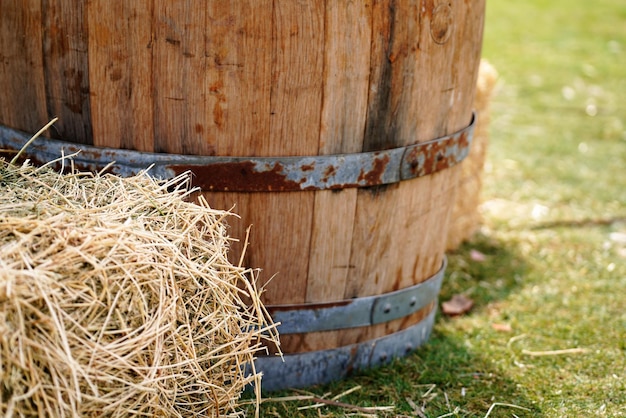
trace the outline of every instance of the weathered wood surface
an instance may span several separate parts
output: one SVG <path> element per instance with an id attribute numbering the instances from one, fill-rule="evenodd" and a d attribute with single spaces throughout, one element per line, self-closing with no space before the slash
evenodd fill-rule
<path id="1" fill-rule="evenodd" d="M 156 152 L 208 155 L 259 156 L 333 154 L 385 149 L 440 137 L 464 128 L 470 121 L 482 36 L 484 1 L 392 0 L 332 1 L 208 0 L 81 0 L 3 0 L 0 5 L 0 92 L 0 124 L 34 133 L 53 116 L 61 116 L 53 136 L 79 143 Z M 268 193 L 204 193 L 214 207 L 232 208 L 242 219 L 231 219 L 231 236 L 242 239 L 249 224 L 253 225 L 245 264 L 262 268 L 261 283 L 269 281 L 264 298 L 267 304 L 322 302 L 380 294 L 415 284 L 434 274 L 441 267 L 446 235 L 459 169 L 455 167 L 430 176 L 381 187 L 335 191 Z M 399 322 L 370 328 L 285 338 L 285 347 L 294 351 L 367 340 L 419 322 L 424 312 Z M 238 260 L 242 243 L 233 243 L 233 260 Z"/>
<path id="2" fill-rule="evenodd" d="M 48 118 L 46 104 L 46 91 L 44 79 L 42 45 L 42 22 L 41 1 L 29 0 L 3 0 L 0 5 L 0 123 L 9 126 L 35 132 L 47 123 Z"/>

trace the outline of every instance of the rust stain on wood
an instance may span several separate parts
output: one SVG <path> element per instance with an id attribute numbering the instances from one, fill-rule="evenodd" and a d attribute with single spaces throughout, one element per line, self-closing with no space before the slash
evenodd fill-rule
<path id="1" fill-rule="evenodd" d="M 283 172 L 283 168 L 281 164 L 276 164 L 267 170 L 259 171 L 255 163 L 247 161 L 238 163 L 220 163 L 202 166 L 186 165 L 173 165 L 169 167 L 177 174 L 181 174 L 185 172 L 190 171 L 194 173 L 193 180 L 193 185 L 199 187 L 204 191 L 218 190 L 221 191 L 238 191 L 243 190 L 251 192 L 258 191 L 275 191 L 300 190 L 300 184 L 303 182 L 296 182 L 288 180 Z"/>

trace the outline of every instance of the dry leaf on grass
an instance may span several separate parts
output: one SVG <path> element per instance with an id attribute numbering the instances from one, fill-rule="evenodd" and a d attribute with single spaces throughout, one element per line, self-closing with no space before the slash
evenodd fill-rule
<path id="1" fill-rule="evenodd" d="M 495 331 L 504 332 L 512 332 L 512 328 L 510 324 L 496 323 L 492 323 L 492 327 Z"/>
<path id="2" fill-rule="evenodd" d="M 470 258 L 474 261 L 478 262 L 482 262 L 486 261 L 486 257 L 485 254 L 477 250 L 473 249 L 470 252 Z"/>
<path id="3" fill-rule="evenodd" d="M 460 315 L 466 313 L 473 307 L 474 301 L 466 296 L 462 295 L 455 295 L 448 301 L 442 303 L 442 309 L 443 313 L 447 315 L 454 316 Z"/>

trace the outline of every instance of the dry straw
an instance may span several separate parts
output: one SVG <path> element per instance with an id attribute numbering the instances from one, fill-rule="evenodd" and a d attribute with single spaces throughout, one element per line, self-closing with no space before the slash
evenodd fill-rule
<path id="1" fill-rule="evenodd" d="M 19 167 L 0 160 L 0 388 L 0 416 L 101 416 L 176 417 L 237 415 L 239 399 L 245 386 L 261 378 L 249 369 L 252 360 L 259 350 L 262 337 L 277 341 L 277 335 L 259 299 L 252 272 L 227 261 L 229 240 L 224 220 L 230 213 L 211 209 L 201 196 L 196 204 L 190 203 L 189 176 L 184 175 L 164 183 L 144 174 L 124 179 L 108 174 L 79 173 L 72 169 L 63 175 L 45 167 L 37 169 L 26 164 Z M 71 165 L 71 159 L 62 159 L 62 164 Z"/>

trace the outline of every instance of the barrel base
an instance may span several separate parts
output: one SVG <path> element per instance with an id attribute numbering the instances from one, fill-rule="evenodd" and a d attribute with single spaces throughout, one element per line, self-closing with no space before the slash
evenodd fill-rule
<path id="1" fill-rule="evenodd" d="M 373 340 L 332 349 L 302 353 L 271 357 L 260 357 L 255 360 L 255 370 L 262 373 L 262 390 L 267 391 L 274 391 L 291 388 L 299 388 L 328 383 L 346 377 L 355 371 L 378 366 L 389 363 L 392 359 L 405 356 L 426 342 L 431 334 L 437 309 L 436 304 L 429 314 L 417 324 L 398 332 Z"/>

